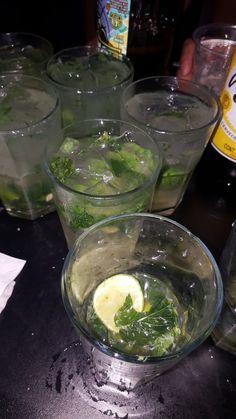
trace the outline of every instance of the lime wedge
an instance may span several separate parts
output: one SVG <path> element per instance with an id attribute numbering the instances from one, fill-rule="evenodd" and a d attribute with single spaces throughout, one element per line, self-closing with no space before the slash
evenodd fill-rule
<path id="1" fill-rule="evenodd" d="M 94 294 L 93 300 L 93 304 L 94 308 L 96 314 L 99 318 L 110 331 L 117 333 L 119 332 L 119 328 L 115 324 L 114 317 L 117 312 L 123 305 L 127 296 L 130 294 L 133 304 L 134 309 L 139 312 L 143 311 L 144 303 L 144 298 L 142 290 L 140 285 L 137 279 L 131 275 L 125 274 L 117 274 L 103 281 L 97 288 Z"/>

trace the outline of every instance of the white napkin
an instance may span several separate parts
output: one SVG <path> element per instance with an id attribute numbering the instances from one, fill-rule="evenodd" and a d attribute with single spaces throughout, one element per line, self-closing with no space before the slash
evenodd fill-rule
<path id="1" fill-rule="evenodd" d="M 12 293 L 15 285 L 15 280 L 18 275 L 25 265 L 26 261 L 12 257 L 2 253 L 0 253 L 0 314 L 4 308 L 5 308 L 6 304 Z"/>

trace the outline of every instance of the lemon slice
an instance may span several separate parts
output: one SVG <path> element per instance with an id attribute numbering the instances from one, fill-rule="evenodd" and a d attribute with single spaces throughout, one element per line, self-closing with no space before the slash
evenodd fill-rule
<path id="1" fill-rule="evenodd" d="M 119 332 L 119 328 L 115 324 L 114 317 L 117 312 L 123 305 L 127 296 L 130 294 L 133 302 L 133 306 L 136 311 L 141 312 L 144 306 L 144 299 L 142 290 L 139 283 L 137 279 L 130 275 L 126 274 L 118 274 L 103 281 L 97 288 L 94 294 L 93 300 L 93 304 L 94 308 L 96 314 L 108 329 L 114 332 Z"/>

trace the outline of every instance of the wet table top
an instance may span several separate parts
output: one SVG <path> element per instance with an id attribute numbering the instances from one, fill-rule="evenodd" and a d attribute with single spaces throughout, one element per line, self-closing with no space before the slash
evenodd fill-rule
<path id="1" fill-rule="evenodd" d="M 109 394 L 93 385 L 92 373 L 78 341 L 78 337 L 65 312 L 61 297 L 60 284 L 62 266 L 67 252 L 67 248 L 60 223 L 55 212 L 35 221 L 27 221 L 11 217 L 2 209 L 0 213 L 0 252 L 28 261 L 17 279 L 13 293 L 0 317 L 0 419 L 81 419 L 94 418 L 103 419 L 107 417 L 122 418 L 205 419 L 234 419 L 236 410 L 236 357 L 216 347 L 210 338 L 174 368 L 138 390 L 136 394 L 122 394 L 122 404 L 116 393 Z M 218 260 L 235 214 L 219 208 L 219 204 L 205 201 L 191 185 L 179 208 L 172 217 L 187 227 L 204 241 Z"/>

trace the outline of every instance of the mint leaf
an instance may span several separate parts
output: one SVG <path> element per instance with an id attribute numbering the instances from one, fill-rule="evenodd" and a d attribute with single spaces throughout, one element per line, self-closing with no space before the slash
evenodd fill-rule
<path id="1" fill-rule="evenodd" d="M 51 170 L 54 175 L 59 181 L 63 182 L 74 173 L 74 167 L 72 161 L 69 157 L 63 156 L 64 157 L 58 156 L 51 160 L 49 165 Z"/>
<path id="2" fill-rule="evenodd" d="M 118 311 L 115 316 L 115 322 L 118 327 L 120 327 L 119 333 L 123 341 L 128 344 L 132 344 L 133 347 L 140 348 L 145 345 L 148 345 L 152 351 L 159 355 L 165 353 L 168 348 L 174 343 L 175 337 L 180 334 L 180 330 L 178 327 L 178 320 L 175 308 L 172 302 L 155 290 L 155 295 L 150 296 L 150 301 L 152 301 L 152 305 L 149 311 L 137 312 L 133 307 L 131 296 L 128 295 L 122 307 Z"/>
<path id="3" fill-rule="evenodd" d="M 138 313 L 133 307 L 133 302 L 131 297 L 130 294 L 128 294 L 123 305 L 118 311 L 115 316 L 114 319 L 116 326 L 120 327 L 121 326 L 127 326 L 137 318 Z"/>
<path id="4" fill-rule="evenodd" d="M 91 215 L 84 209 L 80 207 L 80 204 L 76 203 L 74 204 L 70 204 L 65 212 L 65 216 L 69 219 L 69 223 L 71 227 L 73 230 L 77 230 L 79 228 L 86 228 L 90 226 L 94 223 L 94 217 Z"/>
<path id="5" fill-rule="evenodd" d="M 135 341 L 135 343 L 139 345 L 149 344 L 154 344 L 155 340 L 159 337 L 164 335 L 170 332 L 172 328 L 176 325 L 177 321 L 176 316 L 173 312 L 173 307 L 172 310 L 168 310 L 169 305 L 167 304 L 159 309 L 152 307 L 149 312 L 143 313 L 138 313 L 137 318 L 128 325 L 120 330 L 120 334 L 125 341 Z"/>

